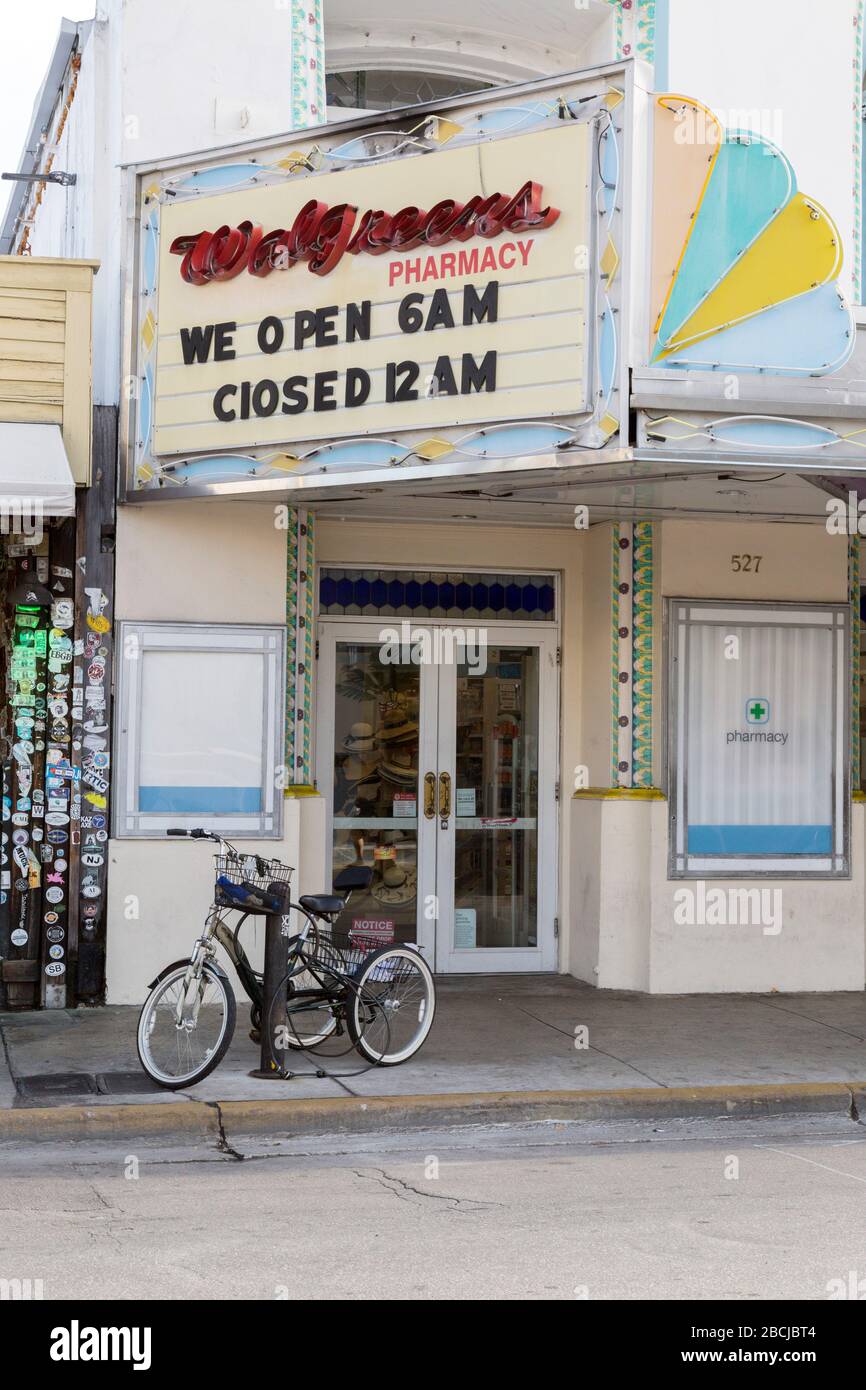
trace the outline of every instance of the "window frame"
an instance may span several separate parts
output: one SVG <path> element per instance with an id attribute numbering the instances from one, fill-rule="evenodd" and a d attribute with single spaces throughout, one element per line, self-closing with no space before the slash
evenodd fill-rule
<path id="1" fill-rule="evenodd" d="M 724 879 L 851 879 L 851 784 L 852 714 L 851 607 L 844 603 L 805 603 L 758 600 L 688 599 L 672 597 L 665 600 L 666 709 L 664 751 L 668 797 L 668 876 L 669 880 Z M 689 855 L 687 844 L 688 772 L 686 753 L 686 721 L 678 722 L 687 667 L 679 655 L 687 656 L 687 635 L 690 610 L 712 610 L 732 626 L 741 625 L 743 616 L 751 615 L 754 624 L 787 628 L 799 614 L 807 616 L 807 625 L 826 626 L 832 634 L 833 672 L 832 742 L 834 753 L 831 778 L 831 850 L 829 855 L 787 854 L 727 854 L 723 856 Z M 821 615 L 825 621 L 808 623 L 809 614 Z M 680 849 L 678 837 L 682 812 L 683 843 Z"/>
<path id="2" fill-rule="evenodd" d="M 287 636 L 285 627 L 262 624 L 204 624 L 151 620 L 121 620 L 117 625 L 117 647 L 114 743 L 116 768 L 113 800 L 112 833 L 115 840 L 163 839 L 168 828 L 205 828 L 233 839 L 280 840 L 283 833 L 283 793 L 277 786 L 277 771 L 284 766 Z M 263 756 L 262 807 L 257 813 L 146 812 L 138 809 L 140 765 L 141 702 L 143 661 L 125 658 L 129 638 L 136 637 L 142 657 L 148 651 L 214 652 L 220 654 L 261 654 L 265 663 L 262 712 L 263 718 L 262 752 Z"/>

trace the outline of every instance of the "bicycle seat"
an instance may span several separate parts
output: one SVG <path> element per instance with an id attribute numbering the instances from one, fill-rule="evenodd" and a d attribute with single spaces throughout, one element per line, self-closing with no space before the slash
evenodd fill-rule
<path id="1" fill-rule="evenodd" d="M 300 905 L 314 915 L 329 915 L 341 912 L 345 906 L 345 898 L 335 895 L 306 895 L 299 898 Z"/>

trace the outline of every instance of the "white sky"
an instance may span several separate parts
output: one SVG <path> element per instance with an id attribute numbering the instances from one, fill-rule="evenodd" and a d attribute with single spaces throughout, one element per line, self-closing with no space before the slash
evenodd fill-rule
<path id="1" fill-rule="evenodd" d="M 29 126 L 33 105 L 50 60 L 62 18 L 76 20 L 92 18 L 95 12 L 94 0 L 27 0 L 24 4 L 7 4 L 3 6 L 3 42 L 0 46 L 0 172 L 16 170 Z M 11 184 L 0 184 L 0 214 L 5 208 Z"/>

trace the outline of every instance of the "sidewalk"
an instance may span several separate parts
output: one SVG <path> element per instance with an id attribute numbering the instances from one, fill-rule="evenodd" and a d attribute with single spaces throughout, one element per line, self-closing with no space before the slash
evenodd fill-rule
<path id="1" fill-rule="evenodd" d="M 235 1041 L 220 1067 L 199 1086 L 178 1094 L 155 1089 L 138 1065 L 135 1041 L 137 1007 L 0 1014 L 0 1134 L 25 1133 L 27 1111 L 34 1122 L 48 1110 L 65 1110 L 73 1133 L 73 1112 L 94 1117 L 101 1106 L 125 1114 L 129 1123 L 161 1107 L 223 1108 L 231 1107 L 261 1131 L 270 1119 L 283 1130 L 294 1115 L 341 1116 L 377 1115 L 382 1128 L 390 1109 L 395 1117 L 427 1108 L 471 1118 L 511 1110 L 559 1113 L 572 1097 L 597 1113 L 639 1109 L 642 1116 L 705 1103 L 720 1114 L 741 1103 L 773 1099 L 796 1108 L 851 1108 L 852 1096 L 866 1089 L 866 998 L 862 993 L 656 997 L 594 990 L 566 976 L 455 978 L 440 981 L 437 1017 L 430 1038 L 416 1058 L 401 1067 L 366 1070 L 356 1053 L 320 1058 L 289 1054 L 299 1074 L 290 1080 L 262 1081 L 248 1076 L 258 1062 L 258 1050 L 248 1037 L 248 1010 L 239 1004 Z M 587 1048 L 575 1048 L 575 1029 L 588 1029 Z M 153 1114 L 146 1124 L 167 1128 L 170 1116 Z M 219 1118 L 210 1113 L 207 1123 L 219 1128 Z M 320 1064 L 332 1077 L 314 1075 Z M 297 1103 L 339 1101 L 339 1106 Z"/>

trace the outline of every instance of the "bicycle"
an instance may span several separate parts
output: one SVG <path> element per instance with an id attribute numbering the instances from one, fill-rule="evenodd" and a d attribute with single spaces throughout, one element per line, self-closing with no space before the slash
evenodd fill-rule
<path id="1" fill-rule="evenodd" d="M 217 960 L 217 945 L 227 953 L 251 1002 L 252 1036 L 263 1027 L 272 1028 L 275 1000 L 284 983 L 287 987 L 286 1017 L 274 1033 L 277 1047 L 313 1052 L 331 1037 L 346 1033 L 354 1049 L 373 1066 L 398 1065 L 413 1056 L 425 1042 L 433 1022 L 436 999 L 432 972 L 414 945 L 383 944 L 353 929 L 341 936 L 334 924 L 354 891 L 369 887 L 373 870 L 360 865 L 345 869 L 333 885 L 342 892 L 302 896 L 296 904 L 289 898 L 293 869 L 277 860 L 244 853 L 220 835 L 200 829 L 166 831 L 167 835 L 216 842 L 214 901 L 190 957 L 167 966 L 152 982 L 138 1021 L 138 1055 L 145 1072 L 164 1089 L 178 1090 L 195 1084 L 211 1073 L 225 1056 L 236 1028 L 237 1004 L 229 978 Z M 248 916 L 280 913 L 285 927 L 294 911 L 304 920 L 300 930 L 286 940 L 286 974 L 272 1001 L 263 1000 L 263 976 L 253 969 L 238 937 Z M 225 918 L 228 911 L 242 914 L 233 928 Z"/>

